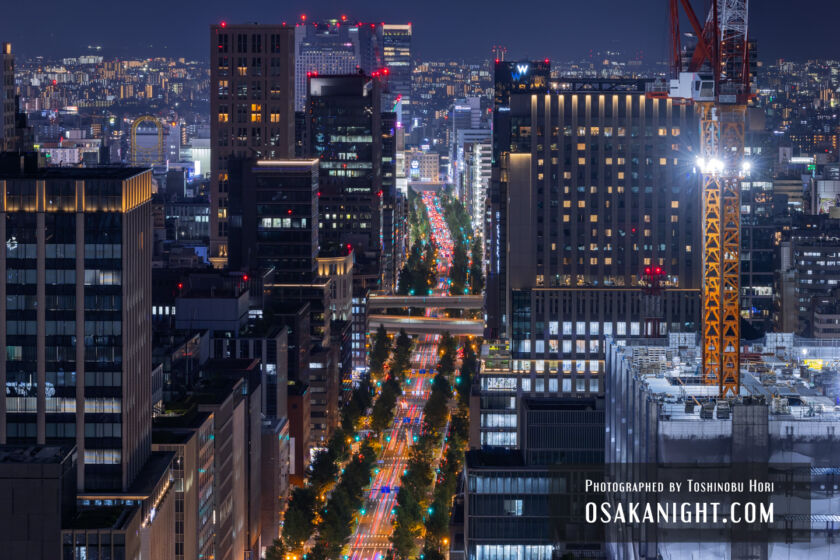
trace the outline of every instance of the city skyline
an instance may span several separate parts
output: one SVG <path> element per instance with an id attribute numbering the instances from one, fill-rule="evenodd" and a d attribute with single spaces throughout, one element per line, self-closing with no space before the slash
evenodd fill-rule
<path id="1" fill-rule="evenodd" d="M 297 2 L 103 4 L 82 0 L 72 6 L 48 5 L 0 10 L 0 344 L 6 351 L 0 365 L 0 556 L 25 560 L 584 560 L 698 559 L 832 560 L 838 557 L 840 430 L 840 55 L 834 39 L 840 8 L 812 1 L 687 0 L 485 3 Z"/>
<path id="2" fill-rule="evenodd" d="M 641 53 L 650 61 L 667 61 L 668 43 L 661 29 L 668 25 L 666 1 L 638 4 L 605 0 L 564 6 L 544 1 L 531 2 L 526 9 L 509 11 L 503 3 L 489 3 L 478 9 L 473 5 L 432 0 L 421 7 L 398 6 L 381 0 L 360 2 L 356 0 L 320 2 L 316 5 L 298 0 L 278 5 L 263 0 L 233 9 L 217 0 L 202 3 L 200 8 L 188 3 L 177 5 L 156 0 L 134 5 L 106 5 L 86 0 L 71 5 L 55 3 L 47 9 L 51 17 L 60 18 L 64 25 L 47 31 L 42 24 L 44 4 L 18 3 L 8 7 L 0 24 L 0 36 L 13 43 L 19 56 L 78 56 L 84 54 L 102 54 L 109 57 L 148 56 L 184 57 L 205 60 L 207 56 L 204 46 L 207 26 L 224 21 L 235 23 L 257 22 L 263 24 L 299 23 L 303 14 L 310 23 L 346 15 L 349 20 L 395 23 L 411 22 L 414 27 L 415 59 L 439 60 L 449 58 L 454 51 L 464 60 L 487 60 L 494 44 L 508 47 L 509 58 L 574 60 L 601 51 L 616 50 L 631 58 Z M 771 0 L 750 15 L 750 36 L 758 41 L 760 58 L 766 62 L 780 58 L 795 60 L 840 57 L 840 43 L 823 45 L 819 38 L 831 33 L 832 22 L 840 16 L 840 6 L 817 0 L 802 0 L 793 11 L 781 0 Z M 134 24 L 127 29 L 112 23 L 126 17 Z M 693 2 L 695 9 L 705 14 L 707 2 Z M 102 46 L 102 51 L 90 50 L 87 46 Z M 605 19 L 603 10 L 611 10 Z M 691 27 L 683 22 L 683 31 Z M 556 10 L 556 17 L 546 17 Z"/>

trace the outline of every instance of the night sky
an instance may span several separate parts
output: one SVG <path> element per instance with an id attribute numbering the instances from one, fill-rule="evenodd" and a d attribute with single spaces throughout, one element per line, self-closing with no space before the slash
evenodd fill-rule
<path id="1" fill-rule="evenodd" d="M 207 58 L 208 24 L 220 21 L 295 22 L 303 12 L 312 20 L 345 15 L 354 20 L 396 23 L 411 22 L 414 26 L 414 53 L 418 59 L 488 59 L 492 44 L 507 45 L 510 58 L 551 58 L 559 60 L 579 59 L 594 50 L 616 49 L 630 55 L 643 51 L 648 62 L 667 59 L 668 16 L 666 0 L 541 0 L 519 1 L 481 0 L 207 0 L 198 2 L 193 0 L 4 0 L 0 15 L 0 40 L 13 42 L 13 51 L 25 56 L 74 56 L 87 53 L 87 44 L 103 45 L 102 55 L 121 57 L 159 55 L 194 58 Z M 837 0 L 753 0 L 750 20 L 751 35 L 757 39 L 760 59 L 840 58 L 840 43 L 837 39 L 840 5 Z M 708 0 L 694 0 L 695 8 L 704 13 Z"/>

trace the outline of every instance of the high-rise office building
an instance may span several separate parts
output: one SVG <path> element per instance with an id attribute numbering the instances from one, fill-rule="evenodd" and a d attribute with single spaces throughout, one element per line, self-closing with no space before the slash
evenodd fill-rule
<path id="1" fill-rule="evenodd" d="M 463 129 L 474 129 L 481 128 L 482 121 L 481 102 L 481 98 L 473 96 L 465 98 L 455 99 L 452 110 L 452 124 L 453 131 Z"/>
<path id="2" fill-rule="evenodd" d="M 383 186 L 382 169 L 383 147 L 383 116 L 380 110 L 380 80 L 361 74 L 310 78 L 307 115 L 307 126 L 310 143 L 309 155 L 320 160 L 319 200 L 320 214 L 320 242 L 323 247 L 334 245 L 353 245 L 359 267 L 370 266 L 381 274 L 380 262 L 383 245 Z"/>
<path id="3" fill-rule="evenodd" d="M 691 148 L 697 124 L 690 107 L 645 97 L 645 82 L 625 81 L 563 83 L 545 93 L 514 93 L 509 100 L 510 142 L 495 162 L 502 192 L 500 228 L 505 228 L 507 241 L 499 250 L 506 255 L 498 270 L 505 280 L 502 326 L 511 343 L 512 368 L 555 383 L 561 393 L 596 393 L 602 392 L 603 334 L 620 338 L 663 335 L 668 332 L 697 330 L 699 322 L 699 285 L 702 249 L 699 188 Z M 499 256 L 490 254 L 491 266 L 495 270 Z"/>
<path id="4" fill-rule="evenodd" d="M 450 180 L 456 187 L 457 195 L 466 208 L 469 204 L 467 200 L 467 181 L 468 165 L 466 151 L 469 144 L 485 143 L 488 147 L 485 152 L 488 165 L 486 169 L 488 182 L 492 159 L 491 155 L 492 130 L 488 128 L 462 129 L 455 131 L 450 158 L 450 163 L 449 167 L 451 175 Z"/>
<path id="5" fill-rule="evenodd" d="M 307 383 L 312 391 L 309 406 L 312 439 L 322 443 L 328 439 L 337 424 L 338 395 L 340 383 L 339 347 L 331 339 L 333 278 L 318 275 L 319 237 L 319 163 L 317 159 L 262 160 L 236 159 L 230 165 L 231 186 L 231 243 L 230 266 L 263 274 L 270 269 L 270 280 L 263 285 L 268 299 L 267 314 L 276 320 L 288 325 L 291 332 L 289 342 L 291 378 Z M 299 315 L 302 304 L 308 317 L 305 327 L 295 321 L 289 321 L 288 312 Z M 308 330 L 305 340 L 301 339 L 303 327 Z M 306 353 L 302 356 L 297 353 L 302 349 Z"/>
<path id="6" fill-rule="evenodd" d="M 788 309 L 793 312 L 793 318 L 789 314 L 780 321 L 780 326 L 788 326 L 798 335 L 819 338 L 836 338 L 840 331 L 839 322 L 837 277 L 840 272 L 840 220 L 825 215 L 815 216 L 799 216 L 794 219 L 789 240 L 782 242 L 779 250 L 782 275 L 777 290 L 780 301 L 779 308 L 783 310 Z"/>
<path id="7" fill-rule="evenodd" d="M 230 200 L 231 223 L 230 238 L 230 266 L 237 270 L 260 270 L 273 269 L 276 282 L 308 282 L 315 279 L 319 246 L 318 220 L 319 216 L 319 193 L 318 160 L 266 160 L 238 159 L 230 164 L 230 177 L 236 181 L 231 185 Z"/>
<path id="8" fill-rule="evenodd" d="M 293 105 L 294 83 L 294 28 L 282 25 L 236 24 L 222 23 L 210 26 L 211 100 L 211 153 L 210 222 L 210 252 L 213 265 L 219 267 L 227 264 L 229 227 L 228 212 L 228 194 L 230 186 L 228 160 L 231 156 L 254 157 L 261 159 L 283 159 L 293 156 L 295 138 Z"/>
<path id="9" fill-rule="evenodd" d="M 385 290 L 395 290 L 396 280 L 399 270 L 400 252 L 397 234 L 399 227 L 400 204 L 403 196 L 397 189 L 397 135 L 400 130 L 396 114 L 392 112 L 384 112 L 381 116 L 381 175 L 382 207 L 382 232 L 381 236 L 382 258 L 382 282 Z"/>
<path id="10" fill-rule="evenodd" d="M 39 168 L 15 155 L 0 164 L 0 191 L 5 193 L 0 224 L 3 246 L 0 304 L 0 338 L 7 352 L 0 364 L 0 381 L 7 391 L 5 399 L 0 399 L 0 443 L 71 443 L 79 449 L 78 484 L 79 490 L 121 492 L 129 488 L 151 453 L 151 187 L 151 171 L 136 168 L 80 169 Z"/>
<path id="11" fill-rule="evenodd" d="M 359 70 L 369 74 L 373 71 L 377 64 L 378 56 L 376 25 L 357 22 L 348 22 L 346 16 L 321 22 L 302 22 L 295 25 L 295 111 L 302 111 L 306 108 L 307 88 L 307 77 L 314 75 L 339 75 L 355 73 Z"/>
<path id="12" fill-rule="evenodd" d="M 486 202 L 492 167 L 492 142 L 488 140 L 466 142 L 463 147 L 463 160 L 464 168 L 461 178 L 461 185 L 460 189 L 462 200 L 470 217 L 474 231 L 483 239 L 485 235 Z"/>
<path id="13" fill-rule="evenodd" d="M 784 230 L 790 230 L 792 218 L 788 211 L 787 196 L 774 194 L 772 181 L 756 179 L 751 177 L 741 182 L 741 272 L 740 295 L 741 317 L 759 334 L 771 331 L 775 306 L 775 285 L 780 267 L 779 258 L 780 254 L 779 247 Z M 741 333 L 744 338 L 754 337 Z"/>
<path id="14" fill-rule="evenodd" d="M 504 336 L 506 319 L 504 315 L 507 281 L 505 273 L 507 269 L 506 262 L 507 225 L 505 208 L 507 201 L 506 183 L 501 181 L 499 159 L 501 152 L 509 151 L 511 127 L 510 112 L 510 98 L 513 93 L 537 92 L 547 93 L 549 89 L 550 65 L 547 61 L 510 61 L 496 60 L 494 75 L 493 140 L 493 166 L 489 192 L 486 200 L 487 208 L 485 224 L 485 302 L 487 333 L 492 339 Z"/>
<path id="15" fill-rule="evenodd" d="M 0 43 L 0 150 L 5 149 L 14 136 L 15 122 L 15 88 L 14 65 L 14 56 L 11 51 L 11 43 Z"/>
<path id="16" fill-rule="evenodd" d="M 0 43 L 0 150 L 21 151 L 31 150 L 34 140 L 31 127 L 27 127 L 25 114 L 19 110 L 19 99 L 16 94 L 14 57 L 10 42 Z"/>
<path id="17" fill-rule="evenodd" d="M 397 116 L 404 128 L 410 129 L 412 125 L 412 79 L 413 61 L 411 56 L 412 24 L 381 24 L 379 28 L 379 41 L 383 66 L 387 71 L 388 85 L 382 101 L 384 110 L 397 112 Z"/>

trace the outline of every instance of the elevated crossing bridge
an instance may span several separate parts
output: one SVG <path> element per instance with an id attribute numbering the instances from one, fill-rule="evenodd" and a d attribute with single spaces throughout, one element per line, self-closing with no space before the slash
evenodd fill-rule
<path id="1" fill-rule="evenodd" d="M 448 318 L 419 316 L 386 315 L 368 315 L 368 331 L 372 333 L 376 331 L 381 324 L 387 332 L 395 334 L 404 329 L 407 334 L 423 335 L 428 334 L 441 334 L 447 332 L 454 336 L 463 335 L 484 336 L 484 321 L 480 319 Z"/>
<path id="2" fill-rule="evenodd" d="M 375 309 L 421 308 L 472 309 L 483 309 L 483 295 L 467 295 L 459 296 L 439 295 L 417 296 L 383 295 L 372 295 L 368 298 L 367 305 L 368 312 Z"/>

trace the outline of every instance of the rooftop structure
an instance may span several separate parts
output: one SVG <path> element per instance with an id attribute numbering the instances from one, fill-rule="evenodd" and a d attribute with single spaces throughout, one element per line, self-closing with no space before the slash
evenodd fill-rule
<path id="1" fill-rule="evenodd" d="M 721 399 L 717 386 L 704 384 L 701 373 L 701 353 L 694 334 L 673 334 L 669 338 L 655 341 L 628 341 L 622 346 L 608 338 L 606 392 L 606 463 L 623 465 L 655 464 L 660 465 L 699 464 L 729 465 L 746 462 L 764 465 L 795 464 L 809 465 L 811 475 L 810 514 L 811 542 L 750 544 L 763 548 L 763 558 L 800 557 L 807 552 L 809 558 L 829 558 L 830 554 L 821 531 L 826 531 L 826 515 L 838 510 L 837 498 L 820 490 L 826 482 L 826 473 L 835 472 L 840 459 L 840 406 L 835 406 L 840 395 L 836 381 L 840 357 L 840 343 L 796 338 L 791 334 L 768 334 L 762 341 L 742 347 L 740 375 L 740 394 L 735 398 Z M 704 543 L 713 557 L 740 557 L 734 543 Z M 662 557 L 683 557 L 685 544 L 661 542 L 652 545 Z M 618 559 L 639 557 L 631 546 L 615 545 L 611 556 Z M 829 521 L 837 521 L 837 516 L 829 515 Z"/>

